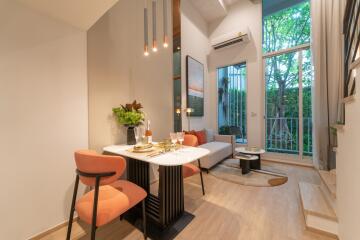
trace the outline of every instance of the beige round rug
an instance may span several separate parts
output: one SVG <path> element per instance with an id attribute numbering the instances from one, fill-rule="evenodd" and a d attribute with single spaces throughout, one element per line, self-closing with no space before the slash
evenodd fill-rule
<path id="1" fill-rule="evenodd" d="M 238 184 L 249 186 L 264 187 L 269 187 L 278 186 L 284 184 L 289 180 L 286 174 L 281 172 L 281 170 L 274 168 L 276 167 L 265 165 L 267 164 L 262 164 L 262 170 L 258 171 L 252 171 L 248 174 L 242 176 L 240 165 L 238 159 L 227 159 L 220 164 L 213 168 L 210 172 L 210 174 L 220 179 Z"/>

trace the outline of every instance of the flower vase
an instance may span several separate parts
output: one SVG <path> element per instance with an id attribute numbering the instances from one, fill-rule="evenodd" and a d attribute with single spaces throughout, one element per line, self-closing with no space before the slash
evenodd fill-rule
<path id="1" fill-rule="evenodd" d="M 135 133 L 134 130 L 135 127 L 133 126 L 128 126 L 127 131 L 127 145 L 135 145 L 136 143 Z"/>

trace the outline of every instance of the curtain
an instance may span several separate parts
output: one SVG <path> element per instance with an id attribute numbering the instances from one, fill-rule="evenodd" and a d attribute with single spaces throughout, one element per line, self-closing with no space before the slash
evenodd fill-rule
<path id="1" fill-rule="evenodd" d="M 343 106 L 342 102 L 343 94 L 343 37 L 342 32 L 343 16 L 346 0 L 311 0 L 312 29 L 312 49 L 314 69 L 313 99 L 313 117 L 314 121 L 313 134 L 313 153 L 314 165 L 319 169 L 327 170 L 335 168 L 335 157 L 332 151 L 332 147 L 336 145 L 336 138 L 330 129 L 330 126 L 343 121 Z"/>

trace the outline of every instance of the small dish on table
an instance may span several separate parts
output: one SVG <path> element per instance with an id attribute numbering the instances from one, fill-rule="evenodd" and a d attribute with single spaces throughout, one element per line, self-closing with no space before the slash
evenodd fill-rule
<path id="1" fill-rule="evenodd" d="M 132 152 L 137 153 L 144 153 L 151 152 L 155 150 L 153 146 L 153 144 L 146 144 L 142 145 L 135 145 L 131 150 Z"/>

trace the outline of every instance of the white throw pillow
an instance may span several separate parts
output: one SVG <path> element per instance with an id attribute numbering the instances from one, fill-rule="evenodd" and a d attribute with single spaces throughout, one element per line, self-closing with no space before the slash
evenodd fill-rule
<path id="1" fill-rule="evenodd" d="M 208 143 L 211 142 L 215 141 L 214 140 L 214 136 L 215 134 L 213 130 L 211 129 L 204 129 L 206 133 L 206 138 Z"/>

